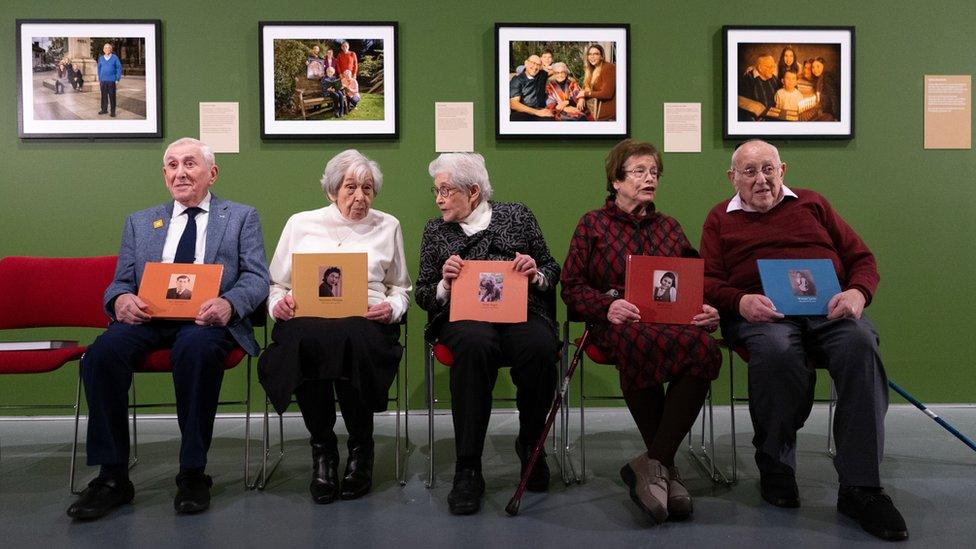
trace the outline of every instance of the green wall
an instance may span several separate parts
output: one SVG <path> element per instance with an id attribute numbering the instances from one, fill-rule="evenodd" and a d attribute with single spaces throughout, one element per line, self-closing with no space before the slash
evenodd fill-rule
<path id="1" fill-rule="evenodd" d="M 498 200 L 521 200 L 536 212 L 554 255 L 561 261 L 579 215 L 603 203 L 602 161 L 612 141 L 497 142 L 494 137 L 493 71 L 495 21 L 553 22 L 552 3 L 503 0 L 492 2 L 379 0 L 351 3 L 341 10 L 352 20 L 395 20 L 399 21 L 400 137 L 397 141 L 319 141 L 263 142 L 259 136 L 257 21 L 317 20 L 336 14 L 335 4 L 299 0 L 284 2 L 161 2 L 140 0 L 78 8 L 78 2 L 8 0 L 0 11 L 0 73 L 10 76 L 0 95 L 0 255 L 114 255 L 125 214 L 168 199 L 159 168 L 165 144 L 183 135 L 197 136 L 199 101 L 240 101 L 241 154 L 217 156 L 222 173 L 213 191 L 224 197 L 259 207 L 269 255 L 289 214 L 324 205 L 317 181 L 328 157 L 354 146 L 381 163 L 387 183 L 374 205 L 400 218 L 411 272 L 415 277 L 423 222 L 437 213 L 428 191 L 427 163 L 434 157 L 434 101 L 475 101 L 475 148 L 486 157 Z M 787 185 L 813 188 L 826 195 L 876 253 L 883 281 L 869 313 L 878 326 L 888 374 L 923 400 L 934 402 L 976 402 L 976 339 L 969 338 L 976 257 L 972 243 L 976 194 L 971 182 L 976 164 L 972 151 L 923 151 L 922 145 L 923 74 L 973 74 L 976 7 L 968 0 L 943 1 L 926 10 L 906 1 L 854 3 L 828 0 L 781 17 L 782 2 L 643 2 L 607 0 L 598 3 L 569 1 L 554 22 L 631 23 L 631 124 L 633 137 L 662 144 L 662 102 L 702 102 L 702 154 L 668 154 L 657 207 L 681 220 L 691 240 L 697 244 L 706 210 L 732 193 L 724 174 L 733 143 L 721 140 L 721 25 L 726 24 L 768 24 L 851 25 L 856 27 L 856 139 L 837 142 L 778 141 L 788 168 Z M 15 18 L 157 18 L 162 20 L 164 138 L 160 140 L 100 142 L 18 140 L 16 131 Z M 41 376 L 4 376 L 0 381 L 0 402 L 33 402 L 43 397 L 72 399 L 76 367 Z M 423 407 L 422 344 L 423 312 L 414 306 L 410 313 L 411 406 Z M 616 372 L 595 366 L 587 371 L 587 384 L 600 393 L 616 391 Z M 139 384 L 141 395 L 167 395 L 169 381 L 152 375 Z M 225 384 L 227 392 L 241 389 L 239 378 L 231 374 Z M 726 394 L 728 378 L 723 374 L 715 393 Z M 438 366 L 441 395 L 446 391 L 446 373 Z M 3 340 L 39 335 L 4 333 Z"/>

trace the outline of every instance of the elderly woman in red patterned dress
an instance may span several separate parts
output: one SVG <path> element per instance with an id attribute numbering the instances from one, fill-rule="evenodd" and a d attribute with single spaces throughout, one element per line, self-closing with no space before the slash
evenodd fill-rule
<path id="1" fill-rule="evenodd" d="M 608 199 L 602 208 L 585 213 L 577 225 L 561 276 L 562 296 L 572 314 L 591 324 L 591 341 L 612 358 L 618 369 L 623 395 L 648 450 L 622 467 L 621 476 L 630 488 L 631 499 L 655 522 L 685 518 L 692 513 L 692 501 L 673 462 L 677 449 L 694 422 L 708 392 L 711 379 L 717 378 L 722 356 L 715 340 L 709 334 L 719 325 L 718 311 L 706 304 L 690 325 L 641 323 L 638 307 L 622 299 L 628 254 L 680 257 L 699 257 L 676 220 L 655 210 L 654 198 L 664 166 L 655 146 L 626 139 L 612 149 L 606 160 Z"/>

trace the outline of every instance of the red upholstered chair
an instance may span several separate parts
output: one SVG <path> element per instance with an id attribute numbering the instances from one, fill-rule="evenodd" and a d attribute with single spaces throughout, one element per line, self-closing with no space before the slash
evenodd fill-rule
<path id="1" fill-rule="evenodd" d="M 688 437 L 688 448 L 690 456 L 698 463 L 713 482 L 727 484 L 733 483 L 715 466 L 711 456 L 714 452 L 713 419 L 712 396 L 710 389 L 702 410 L 700 449 L 696 449 L 692 442 L 693 436 L 690 430 Z M 585 415 L 586 403 L 591 400 L 602 401 L 623 401 L 623 395 L 595 395 L 587 394 L 585 380 L 584 360 L 581 359 L 577 368 L 579 381 L 580 403 L 580 436 L 579 441 L 580 467 L 579 482 L 585 481 L 586 465 L 585 426 Z M 614 363 L 604 350 L 600 349 L 597 345 L 590 343 L 585 350 L 586 357 L 594 363 L 613 367 Z M 564 340 L 569 340 L 570 323 L 578 320 L 572 318 L 564 324 Z M 706 423 L 709 431 L 709 444 L 705 443 Z M 573 345 L 578 345 L 583 336 L 573 340 Z M 567 445 L 566 452 L 571 450 Z"/>
<path id="2" fill-rule="evenodd" d="M 11 256 L 0 259 L 0 307 L 0 330 L 54 327 L 73 328 L 104 328 L 110 321 L 102 306 L 102 292 L 112 279 L 116 260 L 115 256 L 67 258 L 24 257 Z M 0 374 L 25 374 L 50 372 L 81 358 L 86 349 L 85 344 L 74 347 L 45 350 L 17 351 L 0 351 Z M 79 409 L 80 377 L 74 403 L 14 405 L 0 405 L 1 409 Z"/>
<path id="3" fill-rule="evenodd" d="M 395 396 L 388 398 L 388 403 L 393 403 L 395 407 L 395 433 L 394 468 L 395 478 L 401 486 L 406 486 L 406 472 L 407 458 L 410 451 L 409 426 L 409 417 L 407 399 L 409 395 L 408 370 L 408 316 L 405 312 L 400 320 L 401 332 L 401 344 L 403 351 L 395 378 Z M 284 456 L 284 432 L 283 415 L 278 416 L 279 437 L 277 454 L 272 462 L 272 453 L 270 429 L 271 404 L 266 395 L 264 414 L 262 439 L 263 443 L 261 465 L 253 483 L 248 486 L 249 489 L 264 490 L 270 478 L 280 464 Z M 294 399 L 290 403 L 296 403 Z"/>
<path id="4" fill-rule="evenodd" d="M 722 339 L 720 343 L 728 350 L 730 424 L 731 432 L 732 458 L 730 479 L 732 483 L 737 482 L 737 456 L 735 418 L 735 403 L 740 402 L 749 402 L 749 397 L 735 396 L 734 369 L 734 357 L 738 356 L 747 366 L 749 361 L 748 351 L 742 346 L 730 346 Z M 833 444 L 833 436 L 832 432 L 834 408 L 836 404 L 836 393 L 832 378 L 829 382 L 829 398 L 814 398 L 814 402 L 828 404 L 827 442 L 825 453 L 832 458 L 836 453 Z M 808 355 L 807 367 L 811 370 L 825 367 L 820 363 Z"/>
<path id="5" fill-rule="evenodd" d="M 437 341 L 425 341 L 425 371 L 428 411 L 428 476 L 424 486 L 433 489 L 435 480 L 434 473 L 434 456 L 435 452 L 434 439 L 434 427 L 435 405 L 441 403 L 449 403 L 450 399 L 441 399 L 437 397 L 434 385 L 434 365 L 435 361 L 449 368 L 454 366 L 454 357 L 452 351 L 444 344 Z M 557 444 L 556 429 L 552 429 L 553 451 L 558 457 L 564 481 L 567 485 L 578 479 L 574 477 L 570 478 L 568 471 L 570 470 L 566 463 L 567 459 L 565 453 L 561 450 L 566 446 Z M 566 355 L 565 348 L 561 347 L 558 358 L 560 365 L 560 378 L 566 367 L 563 359 Z M 561 439 L 565 442 L 566 406 L 561 409 L 563 415 Z M 495 398 L 494 401 L 503 402 L 515 402 L 516 398 Z"/>
<path id="6" fill-rule="evenodd" d="M 225 370 L 233 369 L 243 361 L 247 364 L 242 374 L 245 387 L 244 393 L 239 400 L 220 400 L 218 406 L 242 407 L 245 416 L 244 453 L 244 484 L 246 488 L 251 487 L 250 456 L 250 425 L 252 362 L 251 358 L 241 347 L 234 347 L 225 358 L 223 364 Z M 131 455 L 129 465 L 130 469 L 138 463 L 137 410 L 148 408 L 170 408 L 176 405 L 172 402 L 141 403 L 137 401 L 135 379 L 130 388 L 130 408 L 132 421 L 132 434 Z M 161 348 L 150 352 L 134 370 L 134 374 L 171 373 L 173 368 L 170 356 L 171 348 Z M 76 407 L 74 436 L 69 481 L 71 493 L 81 493 L 75 487 L 76 465 L 78 449 L 78 434 L 80 419 L 80 407 Z M 253 326 L 263 330 L 263 346 L 267 343 L 267 316 L 266 303 L 262 303 L 249 317 Z M 101 290 L 108 286 L 107 281 Z"/>

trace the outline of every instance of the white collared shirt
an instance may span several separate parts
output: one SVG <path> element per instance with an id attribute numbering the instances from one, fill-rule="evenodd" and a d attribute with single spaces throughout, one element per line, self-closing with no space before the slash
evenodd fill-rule
<path id="1" fill-rule="evenodd" d="M 187 224 L 187 216 L 183 214 L 188 207 L 174 200 L 173 214 L 168 228 L 161 259 L 162 263 L 170 263 L 174 262 L 179 241 Z M 209 190 L 203 200 L 196 206 L 202 210 L 195 216 L 197 232 L 194 263 L 200 264 L 204 262 L 206 243 L 206 234 L 209 216 L 210 205 L 212 196 Z"/>
<path id="2" fill-rule="evenodd" d="M 730 201 L 726 210 L 727 213 L 740 210 L 748 212 L 754 212 L 758 211 L 751 206 L 743 202 L 739 193 L 737 193 Z M 788 196 L 793 198 L 797 198 L 797 195 L 784 184 L 782 187 L 782 193 L 780 197 L 773 205 L 770 209 L 780 204 Z"/>

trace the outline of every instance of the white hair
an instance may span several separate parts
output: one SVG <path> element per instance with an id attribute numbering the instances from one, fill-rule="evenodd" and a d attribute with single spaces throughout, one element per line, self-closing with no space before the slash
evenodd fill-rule
<path id="1" fill-rule="evenodd" d="M 175 141 L 168 145 L 164 153 L 164 161 L 171 148 L 187 145 L 192 145 L 198 147 L 202 155 L 204 160 L 208 167 L 213 167 L 215 164 L 215 157 L 212 148 L 205 143 L 197 139 L 189 137 L 183 137 Z"/>
<path id="2" fill-rule="evenodd" d="M 569 72 L 568 67 L 564 62 L 553 62 L 550 67 L 555 72 Z"/>
<path id="3" fill-rule="evenodd" d="M 443 153 L 430 163 L 428 169 L 429 174 L 433 179 L 439 174 L 447 174 L 450 178 L 452 183 L 461 190 L 469 194 L 473 185 L 477 185 L 480 189 L 480 203 L 490 200 L 492 193 L 491 186 L 483 155 L 475 153 Z"/>
<path id="4" fill-rule="evenodd" d="M 383 176 L 378 164 L 355 149 L 347 149 L 334 156 L 326 165 L 320 182 L 323 190 L 327 195 L 336 195 L 343 180 L 347 174 L 352 176 L 358 182 L 362 182 L 368 178 L 372 178 L 374 195 L 379 195 L 383 182 Z"/>

